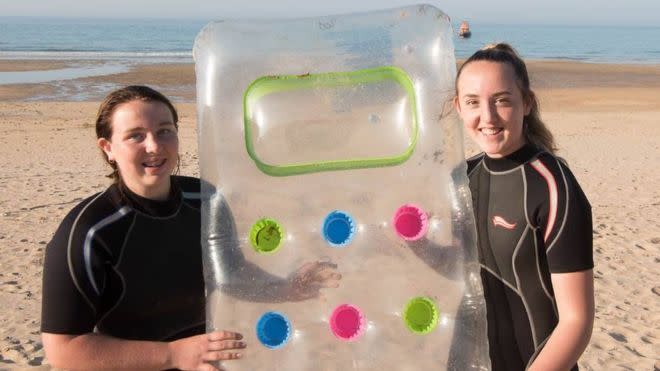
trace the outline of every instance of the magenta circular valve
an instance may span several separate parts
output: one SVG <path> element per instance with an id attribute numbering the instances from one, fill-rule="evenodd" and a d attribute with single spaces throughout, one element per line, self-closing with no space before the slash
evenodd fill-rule
<path id="1" fill-rule="evenodd" d="M 365 322 L 366 322 L 363 314 L 361 310 L 355 306 L 350 304 L 341 304 L 333 312 L 330 319 L 330 328 L 334 335 L 338 338 L 345 341 L 352 341 L 357 339 L 364 332 Z"/>
<path id="2" fill-rule="evenodd" d="M 407 241 L 415 241 L 421 239 L 426 233 L 428 229 L 428 218 L 426 213 L 418 206 L 411 204 L 405 204 L 396 211 L 393 221 L 394 228 L 398 236 Z"/>

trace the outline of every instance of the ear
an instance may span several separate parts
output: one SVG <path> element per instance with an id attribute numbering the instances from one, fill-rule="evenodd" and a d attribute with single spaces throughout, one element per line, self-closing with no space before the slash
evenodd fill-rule
<path id="1" fill-rule="evenodd" d="M 534 98 L 535 97 L 531 96 L 523 100 L 524 102 L 524 116 L 526 116 L 530 114 L 532 107 L 532 102 Z"/>
<path id="2" fill-rule="evenodd" d="M 459 114 L 461 113 L 461 109 L 459 100 L 458 96 L 455 96 L 453 99 L 453 101 L 454 107 Z"/>
<path id="3" fill-rule="evenodd" d="M 108 140 L 104 138 L 98 138 L 97 143 L 98 147 L 105 153 L 109 161 L 114 161 L 114 155 L 113 157 L 111 142 Z"/>

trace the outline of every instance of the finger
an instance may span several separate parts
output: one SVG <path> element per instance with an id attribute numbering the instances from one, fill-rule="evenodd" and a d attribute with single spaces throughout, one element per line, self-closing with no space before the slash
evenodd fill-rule
<path id="1" fill-rule="evenodd" d="M 222 368 L 217 368 L 210 364 L 206 363 L 203 364 L 196 369 L 199 371 L 226 371 Z"/>
<path id="2" fill-rule="evenodd" d="M 228 331 L 214 331 L 209 333 L 208 334 L 208 340 L 211 341 L 234 340 L 240 340 L 244 337 L 239 333 Z"/>
<path id="3" fill-rule="evenodd" d="M 315 268 L 315 263 L 313 262 L 309 262 L 307 263 L 306 263 L 299 268 L 298 268 L 296 272 L 295 272 L 297 276 L 302 276 L 308 273 L 313 271 Z"/>
<path id="4" fill-rule="evenodd" d="M 315 262 L 309 262 L 303 265 L 298 271 L 298 275 L 308 274 L 314 274 L 317 272 L 324 270 L 333 270 L 333 271 L 337 269 L 337 264 L 333 263 L 329 261 L 317 261 Z"/>
<path id="5" fill-rule="evenodd" d="M 339 286 L 339 282 L 336 280 L 326 280 L 318 283 L 319 288 L 338 288 Z"/>
<path id="6" fill-rule="evenodd" d="M 317 290 L 323 288 L 335 288 L 339 287 L 340 281 L 333 277 L 320 277 L 318 276 L 311 280 L 310 280 L 309 284 L 305 287 L 306 290 L 315 289 Z"/>
<path id="7" fill-rule="evenodd" d="M 238 359 L 242 357 L 242 353 L 231 352 L 211 351 L 212 352 L 207 352 L 202 358 L 206 361 L 218 361 L 231 360 Z"/>
<path id="8" fill-rule="evenodd" d="M 333 270 L 329 269 L 325 269 L 320 271 L 319 271 L 314 275 L 313 279 L 317 281 L 337 280 L 341 279 L 342 275 Z"/>
<path id="9" fill-rule="evenodd" d="M 208 350 L 211 351 L 217 351 L 233 349 L 242 349 L 246 347 L 246 343 L 241 341 L 230 341 L 224 340 L 226 341 L 218 341 L 209 343 Z"/>
<path id="10" fill-rule="evenodd" d="M 321 278 L 332 278 L 339 279 L 341 278 L 341 274 L 334 268 L 325 266 L 318 266 L 310 275 L 316 279 L 319 279 L 315 277 L 317 277 L 321 274 Z"/>
<path id="11" fill-rule="evenodd" d="M 319 289 L 322 288 L 318 285 L 314 284 L 315 285 L 307 285 L 299 290 L 296 291 L 293 297 L 293 299 L 299 301 L 306 300 L 318 297 L 319 293 Z"/>
<path id="12" fill-rule="evenodd" d="M 338 266 L 334 263 L 330 261 L 319 260 L 313 264 L 320 269 L 325 268 L 335 269 L 336 270 Z"/>

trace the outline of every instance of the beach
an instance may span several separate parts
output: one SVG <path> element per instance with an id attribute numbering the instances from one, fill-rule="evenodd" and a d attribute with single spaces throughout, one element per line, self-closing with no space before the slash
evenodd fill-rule
<path id="1" fill-rule="evenodd" d="M 660 267 L 660 173 L 654 170 L 660 161 L 660 137 L 657 132 L 660 119 L 660 65 L 601 64 L 543 60 L 529 62 L 533 86 L 540 99 L 542 117 L 555 136 L 560 155 L 567 161 L 591 203 L 593 212 L 596 307 L 596 317 L 591 342 L 579 363 L 582 370 L 660 370 L 660 283 L 656 273 Z M 174 99 L 180 114 L 181 174 L 198 176 L 194 65 L 189 63 L 136 65 L 121 73 L 47 83 L 0 85 L 0 269 L 0 369 L 48 369 L 40 339 L 41 279 L 44 250 L 63 217 L 79 201 L 109 186 L 108 171 L 96 146 L 94 119 L 100 100 L 113 88 L 128 84 L 146 84 L 155 87 Z M 70 62 L 42 60 L 0 60 L 0 72 L 43 71 L 65 68 Z M 476 153 L 475 146 L 466 141 L 466 156 Z"/>

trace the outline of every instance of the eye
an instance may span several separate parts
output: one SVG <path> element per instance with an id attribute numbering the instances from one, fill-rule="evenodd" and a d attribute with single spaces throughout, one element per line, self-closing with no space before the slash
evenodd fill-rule
<path id="1" fill-rule="evenodd" d="M 128 140 L 136 142 L 142 141 L 144 138 L 144 134 L 139 132 L 134 132 L 136 133 L 131 133 L 127 138 Z"/>
<path id="2" fill-rule="evenodd" d="M 468 106 L 474 106 L 478 105 L 478 100 L 474 99 L 469 99 L 465 101 L 465 105 Z"/>
<path id="3" fill-rule="evenodd" d="M 496 105 L 497 104 L 502 105 L 509 105 L 510 103 L 510 99 L 507 97 L 500 97 L 495 100 Z"/>
<path id="4" fill-rule="evenodd" d="M 171 137 L 176 135 L 176 131 L 170 128 L 162 128 L 157 132 L 159 137 Z"/>

